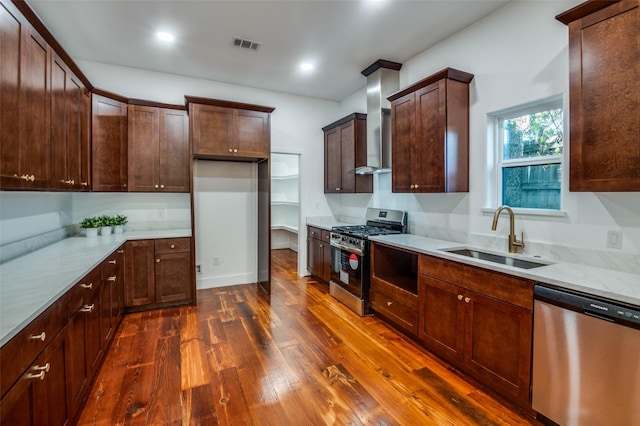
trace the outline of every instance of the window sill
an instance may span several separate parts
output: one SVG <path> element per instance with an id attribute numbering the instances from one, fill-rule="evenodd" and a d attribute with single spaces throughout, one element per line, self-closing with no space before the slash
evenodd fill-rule
<path id="1" fill-rule="evenodd" d="M 548 217 L 569 217 L 566 211 L 557 210 L 537 209 L 515 208 L 511 208 L 516 216 Z M 494 215 L 497 208 L 482 208 L 481 210 L 484 216 L 490 216 Z"/>

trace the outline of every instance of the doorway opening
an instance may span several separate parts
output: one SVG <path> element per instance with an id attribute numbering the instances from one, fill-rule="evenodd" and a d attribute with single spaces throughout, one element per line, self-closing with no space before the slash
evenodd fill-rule
<path id="1" fill-rule="evenodd" d="M 300 154 L 279 152 L 271 154 L 271 250 L 291 250 L 298 253 L 300 218 L 300 187 L 299 172 Z M 298 266 L 298 262 L 296 262 L 296 273 Z"/>

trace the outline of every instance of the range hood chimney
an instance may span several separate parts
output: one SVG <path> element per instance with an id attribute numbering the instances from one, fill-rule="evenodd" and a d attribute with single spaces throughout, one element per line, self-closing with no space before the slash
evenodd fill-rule
<path id="1" fill-rule="evenodd" d="M 367 77 L 367 147 L 366 164 L 356 164 L 356 174 L 367 174 L 389 172 L 391 167 L 391 118 L 390 103 L 386 98 L 399 90 L 399 70 L 403 64 L 380 59 L 364 70 L 362 74 Z"/>

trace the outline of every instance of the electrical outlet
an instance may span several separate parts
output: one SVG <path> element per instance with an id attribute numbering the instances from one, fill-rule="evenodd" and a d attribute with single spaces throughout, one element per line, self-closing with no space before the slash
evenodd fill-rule
<path id="1" fill-rule="evenodd" d="M 199 265 L 196 265 L 196 273 L 201 273 L 201 265 L 197 264 Z"/>
<path id="2" fill-rule="evenodd" d="M 621 231 L 612 230 L 608 230 L 607 233 L 607 247 L 610 248 L 621 249 L 622 245 L 622 235 Z"/>
<path id="3" fill-rule="evenodd" d="M 157 212 L 157 218 L 160 219 L 165 219 L 165 209 L 158 209 Z"/>
<path id="4" fill-rule="evenodd" d="M 216 257 L 218 256 L 214 257 L 213 258 L 213 265 L 216 266 L 220 265 L 220 257 Z"/>

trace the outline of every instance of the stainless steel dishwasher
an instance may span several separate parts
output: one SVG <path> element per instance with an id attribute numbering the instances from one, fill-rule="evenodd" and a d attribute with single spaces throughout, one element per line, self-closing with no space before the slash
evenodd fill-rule
<path id="1" fill-rule="evenodd" d="M 620 425 L 640 425 L 640 309 L 607 302 L 596 298 L 536 285 L 534 289 L 534 307 L 532 401 L 533 409 L 543 416 L 542 421 L 548 423 L 553 422 L 563 426 Z"/>

